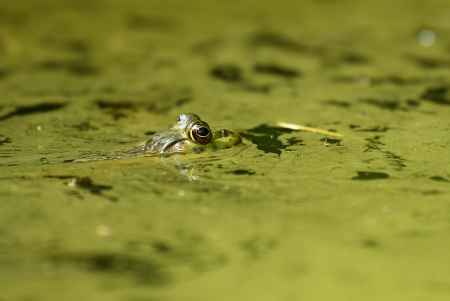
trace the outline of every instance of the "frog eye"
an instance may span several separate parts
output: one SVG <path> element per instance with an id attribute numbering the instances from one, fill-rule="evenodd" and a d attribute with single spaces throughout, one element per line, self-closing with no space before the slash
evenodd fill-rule
<path id="1" fill-rule="evenodd" d="M 191 139 L 195 142 L 201 144 L 207 144 L 211 141 L 212 137 L 212 134 L 210 129 L 208 125 L 204 123 L 198 123 L 193 125 L 191 129 L 189 134 Z"/>

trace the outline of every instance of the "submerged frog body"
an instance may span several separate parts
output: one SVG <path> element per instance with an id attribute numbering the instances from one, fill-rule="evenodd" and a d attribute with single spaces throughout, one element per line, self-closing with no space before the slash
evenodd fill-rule
<path id="1" fill-rule="evenodd" d="M 143 144 L 129 151 L 129 153 L 161 154 L 188 153 L 192 152 L 196 153 L 201 152 L 207 149 L 220 149 L 232 147 L 234 145 L 241 143 L 241 138 L 239 134 L 229 130 L 223 129 L 213 131 L 206 122 L 200 119 L 199 115 L 193 114 L 187 114 L 183 113 L 178 116 L 177 123 L 167 130 L 157 133 L 150 139 Z"/>

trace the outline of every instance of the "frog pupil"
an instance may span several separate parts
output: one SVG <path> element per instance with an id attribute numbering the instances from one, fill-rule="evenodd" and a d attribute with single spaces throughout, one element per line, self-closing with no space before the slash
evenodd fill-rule
<path id="1" fill-rule="evenodd" d="M 204 127 L 200 127 L 197 131 L 197 134 L 202 137 L 204 137 L 208 136 L 210 132 L 208 128 Z"/>

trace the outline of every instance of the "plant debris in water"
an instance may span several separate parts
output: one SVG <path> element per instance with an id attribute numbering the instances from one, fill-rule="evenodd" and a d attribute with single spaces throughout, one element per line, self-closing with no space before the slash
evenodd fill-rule
<path id="1" fill-rule="evenodd" d="M 7 144 L 7 143 L 11 143 L 11 139 L 8 137 L 1 135 L 0 136 L 0 145 Z"/>
<path id="2" fill-rule="evenodd" d="M 349 129 L 353 129 L 358 132 L 368 132 L 383 133 L 387 132 L 390 128 L 386 126 L 381 126 L 379 125 L 371 127 L 362 128 L 361 126 L 352 124 L 348 126 L 351 128 Z"/>
<path id="3" fill-rule="evenodd" d="M 93 181 L 90 177 L 82 177 L 66 175 L 49 175 L 45 178 L 53 178 L 57 179 L 68 180 L 67 185 L 72 188 L 79 188 L 83 190 L 87 191 L 92 194 L 104 197 L 111 201 L 116 201 L 118 200 L 114 197 L 104 195 L 104 191 L 108 191 L 113 189 L 113 187 L 109 185 L 98 184 Z"/>
<path id="4" fill-rule="evenodd" d="M 366 144 L 366 148 L 363 152 L 371 152 L 373 151 L 381 153 L 384 157 L 389 163 L 391 165 L 397 170 L 401 170 L 406 167 L 406 163 L 405 163 L 407 160 L 401 156 L 396 154 L 393 152 L 385 149 L 385 144 L 381 140 L 382 137 L 378 135 L 364 139 L 369 143 Z"/>
<path id="5" fill-rule="evenodd" d="M 254 175 L 256 172 L 252 170 L 244 169 L 237 169 L 232 171 L 229 173 L 236 175 Z"/>
<path id="6" fill-rule="evenodd" d="M 98 74 L 99 72 L 98 68 L 91 64 L 86 58 L 82 57 L 80 58 L 65 60 L 48 60 L 41 62 L 37 65 L 38 68 L 49 71 L 66 71 L 71 74 L 79 76 L 92 76 Z"/>
<path id="7" fill-rule="evenodd" d="M 331 99 L 332 100 L 328 100 L 324 101 L 324 104 L 329 105 L 335 106 L 336 107 L 347 108 L 351 107 L 351 103 L 347 101 Z"/>
<path id="8" fill-rule="evenodd" d="M 0 121 L 3 121 L 13 117 L 19 116 L 23 116 L 33 114 L 44 113 L 54 111 L 62 108 L 66 106 L 66 104 L 65 103 L 43 102 L 44 103 L 40 103 L 32 105 L 22 106 L 18 106 L 12 111 L 8 113 L 1 116 L 0 117 Z"/>
<path id="9" fill-rule="evenodd" d="M 234 64 L 221 64 L 223 65 L 218 65 L 212 68 L 210 72 L 211 76 L 215 78 L 226 82 L 233 83 L 241 82 L 243 79 L 242 71 L 240 67 Z"/>
<path id="10" fill-rule="evenodd" d="M 370 105 L 377 107 L 381 109 L 392 111 L 403 110 L 401 103 L 399 100 L 385 99 L 380 99 L 371 98 L 367 99 L 362 99 L 362 101 Z"/>
<path id="11" fill-rule="evenodd" d="M 365 180 L 363 181 L 370 180 L 375 180 L 386 179 L 390 177 L 388 173 L 382 172 L 363 171 L 358 171 L 357 174 L 357 176 L 352 177 L 352 180 Z"/>
<path id="12" fill-rule="evenodd" d="M 170 282 L 169 274 L 163 270 L 162 266 L 155 262 L 143 257 L 126 254 L 107 252 L 101 252 L 83 253 L 64 253 L 51 255 L 49 258 L 51 262 L 58 265 L 65 264 L 70 264 L 87 270 L 91 272 L 122 275 L 134 278 L 139 284 L 160 285 L 164 285 Z"/>
<path id="13" fill-rule="evenodd" d="M 450 183 L 450 180 L 444 177 L 440 176 L 431 176 L 430 179 L 434 181 L 441 182 Z"/>
<path id="14" fill-rule="evenodd" d="M 263 151 L 266 153 L 271 153 L 281 155 L 283 150 L 290 146 L 288 143 L 284 143 L 279 139 L 281 135 L 293 132 L 293 130 L 279 127 L 274 127 L 266 124 L 262 124 L 246 131 L 242 133 L 243 137 L 249 140 L 256 145 L 258 149 Z"/>
<path id="15" fill-rule="evenodd" d="M 427 89 L 421 94 L 421 98 L 428 101 L 441 105 L 450 105 L 449 88 L 446 86 L 439 86 L 435 87 L 432 87 Z"/>
<path id="16" fill-rule="evenodd" d="M 270 75 L 288 79 L 301 77 L 299 76 L 301 75 L 300 71 L 294 68 L 272 63 L 270 64 L 264 64 L 260 63 L 254 65 L 253 70 L 257 73 Z"/>
<path id="17" fill-rule="evenodd" d="M 343 141 L 340 139 L 332 138 L 328 137 L 324 137 L 319 140 L 323 142 L 324 142 L 325 145 L 331 145 L 342 146 L 341 142 Z"/>
<path id="18" fill-rule="evenodd" d="M 291 52 L 304 52 L 308 50 L 308 47 L 300 43 L 281 33 L 271 32 L 257 32 L 252 35 L 249 40 L 251 46 L 256 47 L 270 47 L 281 50 Z"/>

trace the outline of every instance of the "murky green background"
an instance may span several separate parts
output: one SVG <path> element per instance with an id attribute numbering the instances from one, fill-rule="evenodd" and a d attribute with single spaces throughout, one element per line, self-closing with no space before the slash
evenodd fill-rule
<path id="1" fill-rule="evenodd" d="M 450 92 L 450 5 L 449 1 L 249 1 L 43 1 L 0 1 L 0 300 L 184 300 L 449 300 L 450 296 Z M 79 163 L 69 161 L 87 155 L 100 155 L 124 149 L 171 125 L 179 112 L 196 112 L 213 126 L 241 130 L 248 139 L 244 146 L 208 154 Z M 284 131 L 272 126 L 277 122 L 299 123 L 338 131 L 346 136 L 340 141 L 325 138 L 317 134 Z"/>

